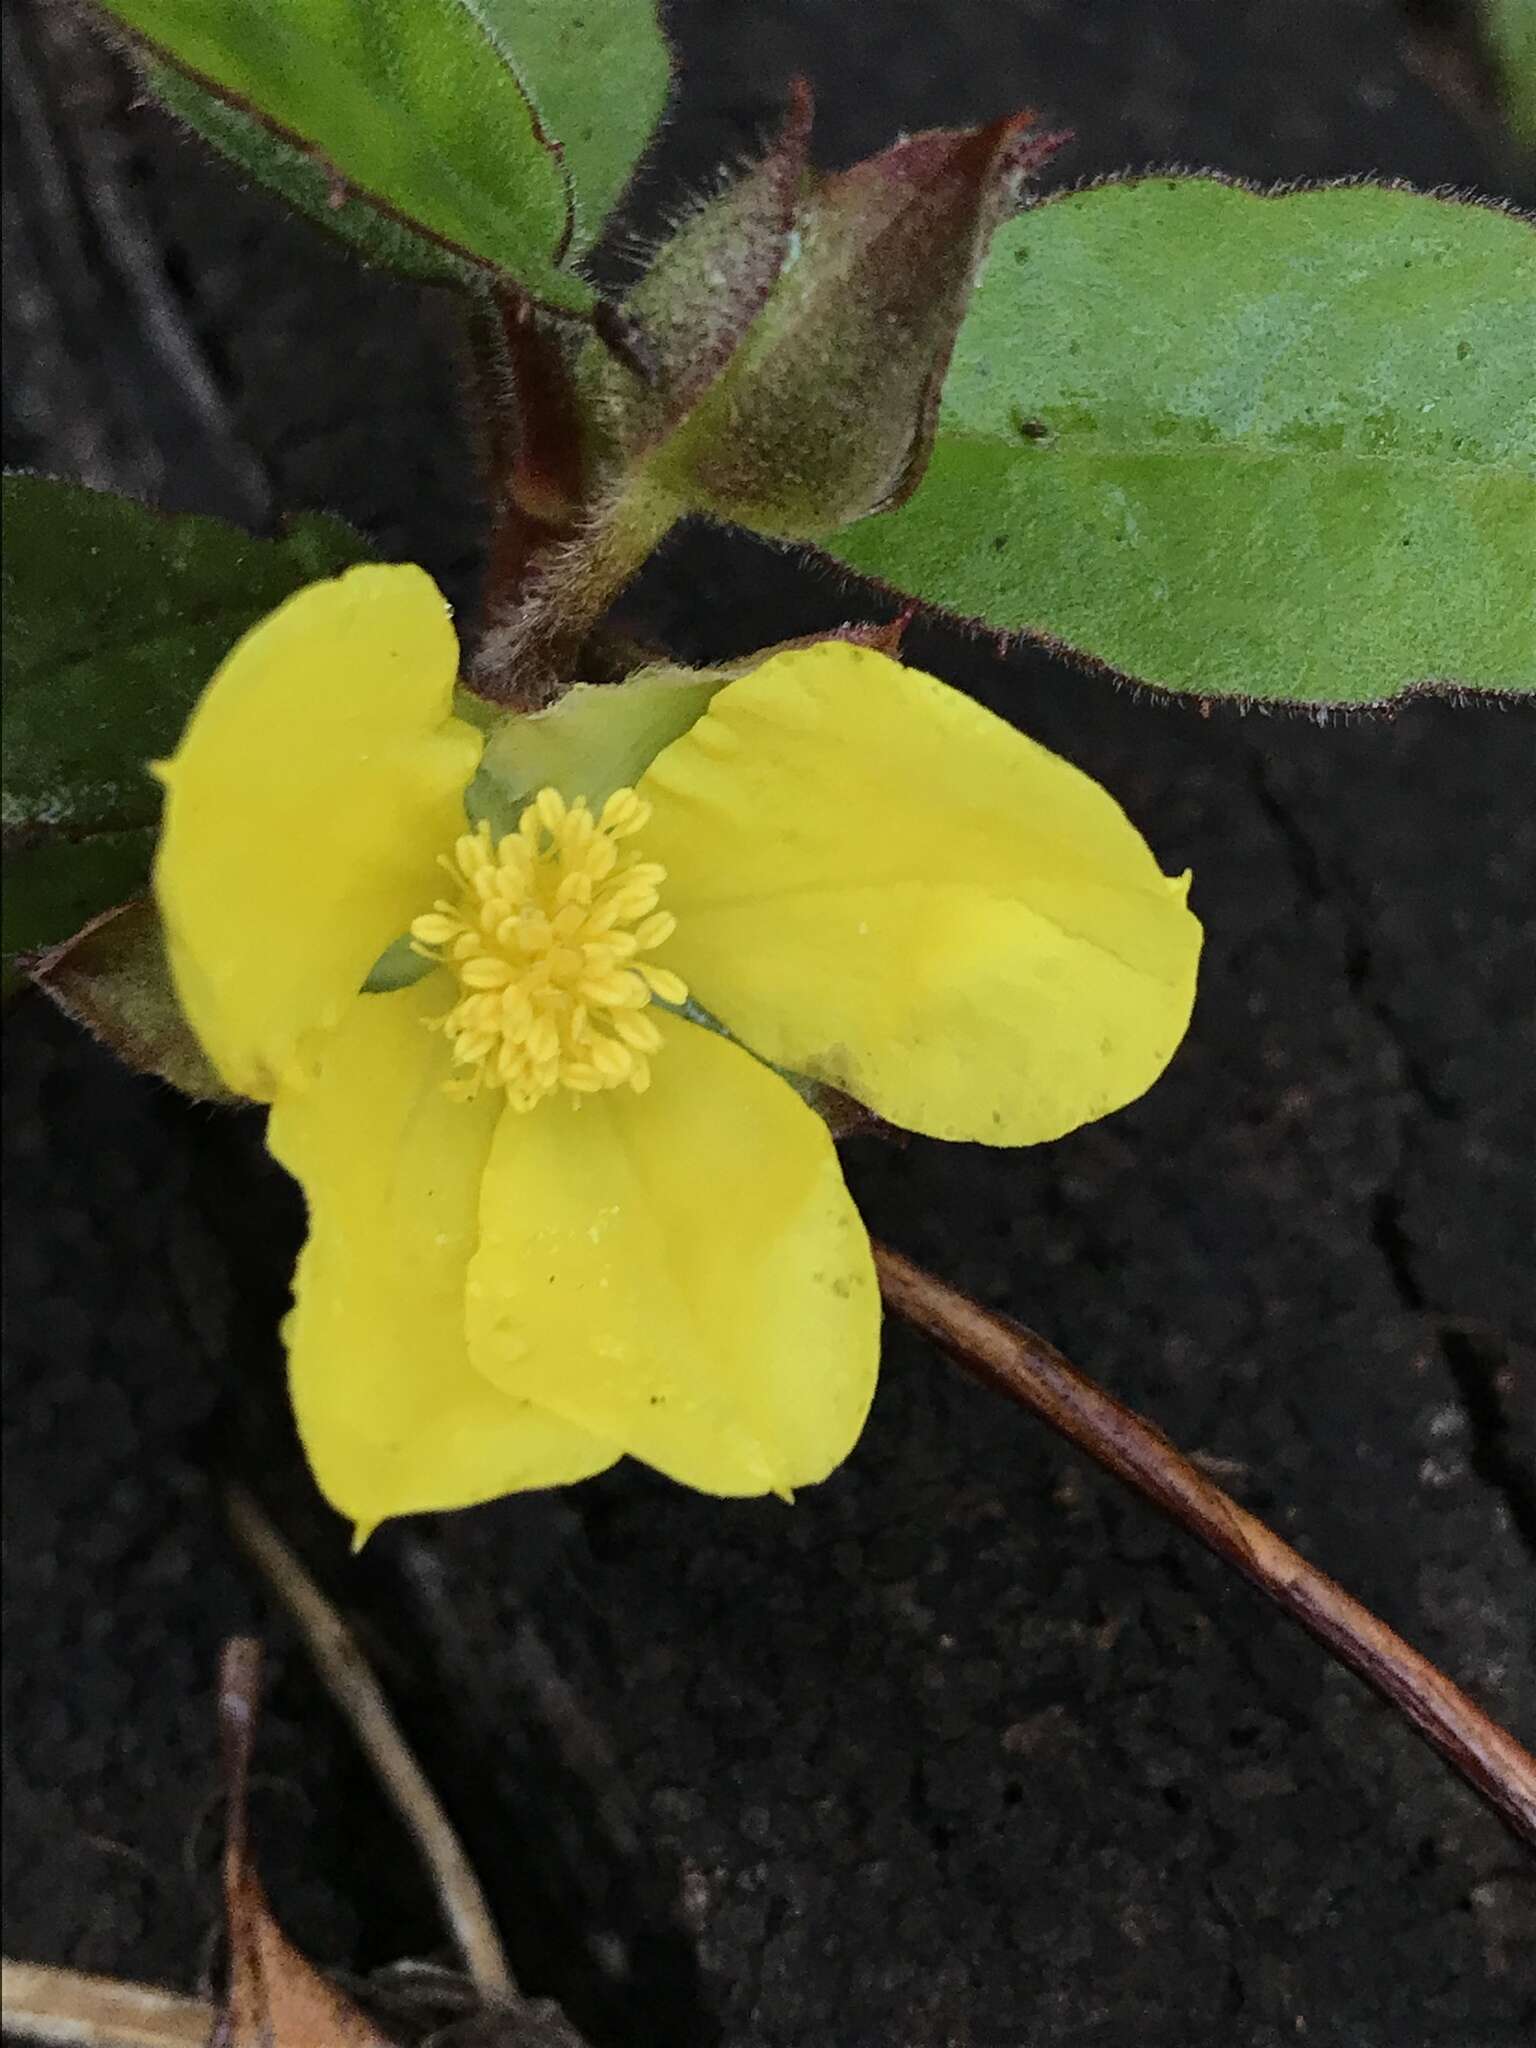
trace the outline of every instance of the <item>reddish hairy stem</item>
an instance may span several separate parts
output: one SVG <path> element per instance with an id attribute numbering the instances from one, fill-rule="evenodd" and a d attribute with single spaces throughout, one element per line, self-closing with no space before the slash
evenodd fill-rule
<path id="1" fill-rule="evenodd" d="M 466 317 L 463 389 L 477 443 L 490 517 L 483 609 L 492 620 L 511 613 L 537 560 L 569 539 L 578 522 L 581 493 L 581 432 L 565 366 L 554 340 L 538 326 L 530 301 L 510 291 L 486 291 L 469 299 Z"/>
<path id="2" fill-rule="evenodd" d="M 577 675 L 582 646 L 616 597 L 674 523 L 679 510 L 669 501 L 647 490 L 642 478 L 598 503 L 571 537 L 541 551 L 527 566 L 515 603 L 498 610 L 495 591 L 488 593 L 485 627 L 465 680 L 470 688 L 487 699 L 524 711 L 540 709 L 553 702 Z"/>
<path id="3" fill-rule="evenodd" d="M 547 325 L 541 323 L 530 300 L 505 288 L 496 294 L 495 305 L 510 383 L 502 403 L 511 402 L 515 415 L 514 445 L 502 479 L 504 490 L 533 519 L 559 531 L 570 532 L 579 521 L 588 486 L 583 423 L 566 354 Z"/>
<path id="4" fill-rule="evenodd" d="M 1491 1805 L 1521 1840 L 1536 1847 L 1536 1760 L 1440 1671 L 1348 1593 L 1222 1492 L 1157 1429 L 1078 1372 L 1046 1341 L 1010 1319 L 992 1313 L 890 1249 L 877 1245 L 874 1258 L 886 1305 L 930 1338 L 967 1372 L 1033 1412 L 1248 1578 L 1337 1658 L 1400 1711 L 1428 1744 Z"/>
<path id="5" fill-rule="evenodd" d="M 478 444 L 491 518 L 478 643 L 465 679 L 470 689 L 489 700 L 524 711 L 546 706 L 575 678 L 583 644 L 613 600 L 679 515 L 680 508 L 664 502 L 638 475 L 605 492 L 597 488 L 585 422 L 567 354 L 525 296 L 506 290 L 479 294 L 471 303 L 466 328 L 464 392 Z M 621 332 L 616 313 L 603 329 L 613 346 Z"/>

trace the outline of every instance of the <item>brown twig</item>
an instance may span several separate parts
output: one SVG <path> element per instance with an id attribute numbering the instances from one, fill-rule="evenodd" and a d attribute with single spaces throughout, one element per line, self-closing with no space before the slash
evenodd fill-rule
<path id="1" fill-rule="evenodd" d="M 1342 1662 L 1399 1710 L 1424 1739 L 1495 1809 L 1520 1839 L 1536 1847 L 1536 1759 L 1433 1665 L 1362 1605 L 1221 1491 L 1156 1428 L 1078 1372 L 1046 1341 L 1015 1322 L 992 1313 L 890 1249 L 876 1245 L 875 1259 L 883 1296 L 892 1310 L 931 1338 L 963 1369 L 1033 1412 L 1248 1578 Z"/>
<path id="2" fill-rule="evenodd" d="M 432 1877 L 444 1917 L 472 1981 L 485 1999 L 505 2007 L 519 2003 L 520 1996 L 481 1886 L 454 1829 L 404 1739 L 380 1687 L 349 1628 L 320 1591 L 252 1497 L 241 1488 L 230 1487 L 226 1507 L 236 1536 L 299 1626 L 326 1690 L 345 1716 L 386 1791 L 412 1835 Z"/>
<path id="3" fill-rule="evenodd" d="M 61 2048 L 206 2048 L 217 2016 L 212 2004 L 150 1986 L 7 1960 L 0 1964 L 0 2017 L 7 2037 Z"/>

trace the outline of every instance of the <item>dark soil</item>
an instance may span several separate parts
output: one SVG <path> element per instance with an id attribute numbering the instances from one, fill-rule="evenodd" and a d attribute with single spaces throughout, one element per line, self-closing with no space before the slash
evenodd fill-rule
<path id="1" fill-rule="evenodd" d="M 1514 2048 L 1536 2025 L 1536 1875 L 1505 1832 L 1387 1710 L 1224 1569 L 1070 1452 L 893 1327 L 874 1421 L 847 1469 L 796 1505 L 711 1503 L 631 1467 L 575 1491 L 385 1529 L 356 1566 L 307 1485 L 284 1419 L 273 1336 L 297 1206 L 248 1119 L 195 1110 L 124 1074 L 34 999 L 14 1011 L 7 1092 L 7 1954 L 191 1985 L 209 1956 L 217 1816 L 211 1681 L 220 1639 L 256 1627 L 274 1653 L 256 1806 L 267 1877 L 295 1936 L 327 1965 L 362 1969 L 442 1942 L 424 1882 L 301 1654 L 221 1526 L 218 1472 L 245 1471 L 361 1623 L 500 1905 L 519 1971 L 607 2048 L 1024 2048 L 1336 2043 L 1354 2048 Z M 1042 1152 L 851 1143 L 847 1167 L 874 1232 L 1051 1335 L 1522 1732 L 1536 1734 L 1536 1395 L 1530 1281 L 1535 721 L 1505 707 L 1420 701 L 1372 722 L 1210 716 L 1137 697 L 1051 660 L 925 628 L 907 649 L 1105 779 L 1172 867 L 1192 864 L 1210 945 L 1195 1029 L 1166 1082 L 1132 1110 Z M 332 506 L 469 598 L 478 518 L 452 395 L 452 327 L 433 299 L 364 272 L 176 138 L 54 7 L 7 6 L 8 460 L 259 522 L 277 508 Z M 1063 177 L 1172 160 L 1264 179 L 1374 174 L 1520 195 L 1508 158 L 1436 102 L 1407 65 L 1385 0 L 1288 4 L 691 0 L 670 10 L 684 66 L 678 109 L 641 189 L 640 218 L 752 144 L 799 70 L 816 83 L 822 157 L 842 163 L 908 129 L 1035 105 L 1080 131 Z M 696 532 L 671 547 L 630 610 L 695 654 L 735 652 L 841 619 L 855 601 L 770 551 Z"/>

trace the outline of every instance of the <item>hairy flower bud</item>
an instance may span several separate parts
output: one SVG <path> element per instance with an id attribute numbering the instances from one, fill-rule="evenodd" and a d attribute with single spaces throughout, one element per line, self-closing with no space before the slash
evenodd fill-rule
<path id="1" fill-rule="evenodd" d="M 1060 136 L 1028 137 L 1028 113 L 969 131 L 933 131 L 913 136 L 861 164 L 808 185 L 803 177 L 804 101 L 798 98 L 784 137 L 760 167 L 701 213 L 666 251 L 631 303 L 637 318 L 662 340 L 657 377 L 648 390 L 631 372 L 615 369 L 611 389 L 619 439 L 661 490 L 686 507 L 787 537 L 814 536 L 901 501 L 917 486 L 930 451 L 938 394 L 961 319 L 994 228 L 1018 205 L 1023 180 L 1056 149 Z M 738 252 L 729 270 L 710 260 L 734 236 Z M 757 238 L 750 263 L 740 241 L 744 223 Z"/>

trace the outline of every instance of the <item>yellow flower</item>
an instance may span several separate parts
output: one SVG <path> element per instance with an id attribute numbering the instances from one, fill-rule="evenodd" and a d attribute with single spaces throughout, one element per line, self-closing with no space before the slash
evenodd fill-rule
<path id="1" fill-rule="evenodd" d="M 205 692 L 170 763 L 155 880 L 181 1001 L 228 1084 L 271 1105 L 270 1149 L 305 1187 L 310 1225 L 285 1332 L 298 1425 L 322 1490 L 357 1524 L 577 1480 L 627 1455 L 715 1495 L 787 1494 L 830 1473 L 856 1442 L 875 1387 L 880 1311 L 869 1248 L 825 1125 L 778 1070 L 835 1084 L 890 1121 L 938 1137 L 1012 1146 L 1047 1140 L 1129 1102 L 1156 1079 L 1184 1034 L 1193 997 L 1200 928 L 1119 807 L 1089 779 L 937 680 L 845 642 L 780 653 L 727 684 L 627 789 L 544 787 L 500 839 L 464 812 L 483 741 L 451 712 L 458 649 L 442 598 L 420 570 L 370 566 L 302 591 L 240 641 Z M 392 993 L 359 992 L 383 951 L 409 930 L 431 971 Z"/>

